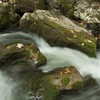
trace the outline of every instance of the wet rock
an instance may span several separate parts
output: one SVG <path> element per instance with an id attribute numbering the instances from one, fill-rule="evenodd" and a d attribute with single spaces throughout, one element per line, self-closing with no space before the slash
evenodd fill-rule
<path id="1" fill-rule="evenodd" d="M 91 76 L 88 76 L 84 77 L 84 88 L 87 89 L 92 88 L 96 86 L 98 86 L 98 84 L 96 80 Z"/>
<path id="2" fill-rule="evenodd" d="M 59 9 L 60 8 L 59 5 L 60 4 L 59 0 L 45 0 L 46 4 L 46 8 L 49 9 Z"/>
<path id="3" fill-rule="evenodd" d="M 44 38 L 51 46 L 58 46 L 67 47 L 79 50 L 85 53 L 90 56 L 95 56 L 96 52 L 96 43 L 95 39 L 90 32 L 89 32 L 84 28 L 77 25 L 71 21 L 71 20 L 57 12 L 42 10 L 36 10 L 35 12 L 31 13 L 25 13 L 21 19 L 20 22 L 20 27 L 23 31 L 27 31 L 31 32 L 36 33 L 40 36 Z"/>
<path id="4" fill-rule="evenodd" d="M 0 29 L 12 28 L 10 29 L 12 29 L 19 26 L 19 21 L 21 17 L 16 13 L 12 12 L 10 8 L 10 5 L 7 3 L 0 3 Z"/>
<path id="5" fill-rule="evenodd" d="M 91 31 L 94 35 L 94 36 L 98 38 L 98 37 L 100 34 L 100 23 L 87 23 L 87 29 L 91 30 Z"/>
<path id="6" fill-rule="evenodd" d="M 36 68 L 36 65 L 34 64 L 29 63 L 31 62 L 26 61 L 22 61 L 20 62 L 21 61 L 18 62 L 13 64 L 5 65 L 6 66 L 1 69 L 4 71 L 11 77 L 15 80 L 20 80 L 20 79 L 22 80 L 26 77 L 24 76 L 28 76 L 28 74 L 33 73 Z"/>
<path id="7" fill-rule="evenodd" d="M 97 50 L 100 50 L 100 36 L 99 34 L 97 38 L 96 36 L 97 42 Z"/>
<path id="8" fill-rule="evenodd" d="M 99 30 L 99 28 L 100 24 L 99 26 L 100 22 L 100 1 L 98 0 L 81 0 L 83 1 L 79 0 L 46 0 L 47 6 L 47 8 L 52 10 L 54 9 L 58 10 L 64 15 L 68 17 L 74 21 L 76 23 L 77 23 L 85 28 L 86 28 L 90 31 L 95 35 L 98 35 L 99 33 L 100 28 Z"/>
<path id="9" fill-rule="evenodd" d="M 32 12 L 37 9 L 45 9 L 45 5 L 44 0 L 9 0 L 9 2 L 12 7 L 11 7 L 13 11 L 19 13 L 21 15 L 26 12 Z"/>
<path id="10" fill-rule="evenodd" d="M 46 73 L 41 72 L 41 71 L 34 72 L 32 75 L 27 78 L 27 86 L 25 86 L 29 88 L 28 89 L 33 93 L 30 95 L 35 96 L 37 96 L 38 93 L 38 97 L 42 97 L 38 100 L 44 99 L 42 100 L 52 100 L 56 98 L 61 91 L 65 90 L 66 91 L 71 90 L 75 91 L 73 90 L 78 90 L 82 88 L 83 86 L 83 80 L 81 76 L 75 67 L 69 66 L 71 67 L 68 67 L 56 69 L 50 72 Z"/>
<path id="11" fill-rule="evenodd" d="M 0 67 L 11 64 L 23 61 L 28 61 L 32 64 L 36 66 L 40 66 L 46 63 L 46 59 L 42 54 L 34 43 L 27 44 L 17 43 L 11 43 L 13 44 L 9 44 L 0 49 Z"/>
<path id="12" fill-rule="evenodd" d="M 56 69 L 48 73 L 48 74 L 45 78 L 44 80 L 47 78 L 51 84 L 56 86 L 56 89 L 57 87 L 60 91 L 65 90 L 77 90 L 81 88 L 82 88 L 83 84 L 83 80 L 80 74 L 75 67 L 71 66 L 69 67 L 68 67 Z"/>
<path id="13" fill-rule="evenodd" d="M 75 11 L 74 7 L 75 3 L 75 0 L 46 0 L 47 8 L 53 10 L 54 9 L 58 10 L 64 15 L 71 18 L 74 16 L 74 11 Z"/>

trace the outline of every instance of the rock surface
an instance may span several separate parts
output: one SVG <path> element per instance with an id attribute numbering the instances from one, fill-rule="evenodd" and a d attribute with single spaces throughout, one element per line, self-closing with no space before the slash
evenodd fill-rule
<path id="1" fill-rule="evenodd" d="M 31 13 L 25 13 L 21 19 L 20 22 L 20 28 L 24 31 L 26 31 L 36 33 L 40 36 L 42 36 L 50 45 L 55 46 L 60 46 L 67 47 L 79 50 L 85 53 L 90 56 L 95 56 L 96 52 L 96 47 L 95 38 L 84 28 L 77 25 L 69 19 L 66 17 L 57 12 L 48 11 L 44 10 L 36 10 L 35 12 Z"/>
<path id="2" fill-rule="evenodd" d="M 62 14 L 67 16 L 68 17 L 73 17 L 74 15 L 74 10 L 75 12 L 74 6 L 76 2 L 75 0 L 46 0 L 47 8 L 50 9 L 55 9 L 59 10 Z"/>
<path id="3" fill-rule="evenodd" d="M 53 71 L 47 73 L 43 73 L 40 71 L 36 72 L 35 71 L 29 79 L 28 77 L 28 80 L 27 85 L 30 90 L 33 91 L 34 97 L 36 94 L 40 95 L 40 94 L 43 96 L 39 96 L 42 98 L 39 100 L 43 99 L 44 100 L 53 100 L 61 91 L 66 90 L 66 91 L 69 90 L 77 90 L 82 88 L 83 86 L 83 80 L 81 76 L 75 67 L 69 66 L 71 67 L 68 67 L 56 69 Z"/>
<path id="4" fill-rule="evenodd" d="M 0 29 L 4 29 L 9 28 L 7 29 L 12 28 L 12 29 L 19 26 L 19 21 L 21 17 L 16 13 L 11 11 L 10 9 L 10 5 L 7 3 L 0 3 Z"/>
<path id="5" fill-rule="evenodd" d="M 46 63 L 46 59 L 39 50 L 36 46 L 36 45 L 32 43 L 30 44 L 15 43 L 13 43 L 8 45 L 7 45 L 0 49 L 0 67 L 11 64 L 18 63 L 16 62 L 29 61 L 32 65 L 33 63 L 33 67 L 39 66 L 45 64 Z"/>
<path id="6" fill-rule="evenodd" d="M 84 0 L 80 1 L 82 0 L 77 0 L 77 2 L 75 6 L 76 11 L 75 12 L 74 14 L 76 14 L 74 15 L 82 19 L 87 23 L 100 23 L 100 1 L 94 0 Z"/>
<path id="7" fill-rule="evenodd" d="M 9 0 L 9 2 L 12 6 L 12 10 L 20 14 L 22 14 L 26 12 L 32 12 L 37 9 L 45 9 L 45 5 L 44 0 Z"/>
<path id="8" fill-rule="evenodd" d="M 46 0 L 48 10 L 49 9 L 55 9 L 59 10 L 65 15 L 71 17 L 77 17 L 83 20 L 84 20 L 85 23 L 100 23 L 100 1 L 98 0 Z"/>

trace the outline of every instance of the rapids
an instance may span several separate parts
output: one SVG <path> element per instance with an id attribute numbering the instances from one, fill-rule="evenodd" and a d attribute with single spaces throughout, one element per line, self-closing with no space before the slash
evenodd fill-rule
<path id="1" fill-rule="evenodd" d="M 1 47 L 5 44 L 15 42 L 15 41 L 20 42 L 33 42 L 34 39 L 40 50 L 47 58 L 47 63 L 46 65 L 41 67 L 40 69 L 41 69 L 45 72 L 47 72 L 54 69 L 54 68 L 63 67 L 71 65 L 75 66 L 79 71 L 83 77 L 87 75 L 90 75 L 97 80 L 98 84 L 100 83 L 99 81 L 100 79 L 100 55 L 99 51 L 97 54 L 97 58 L 91 58 L 86 55 L 83 53 L 77 50 L 70 49 L 68 48 L 52 47 L 43 39 L 42 38 L 35 35 L 30 34 L 21 32 L 9 32 L 11 33 L 1 34 L 0 37 L 0 47 Z M 0 100 L 26 100 L 21 98 L 16 99 L 15 95 L 13 91 L 18 87 L 18 85 L 17 83 L 12 81 L 7 75 L 3 74 L 3 72 L 0 72 Z M 80 91 L 80 93 L 72 95 L 66 96 L 67 95 L 62 95 L 60 99 L 61 100 L 100 100 L 100 94 L 99 96 L 100 91 L 100 87 L 98 86 L 96 86 L 88 90 L 84 91 Z"/>

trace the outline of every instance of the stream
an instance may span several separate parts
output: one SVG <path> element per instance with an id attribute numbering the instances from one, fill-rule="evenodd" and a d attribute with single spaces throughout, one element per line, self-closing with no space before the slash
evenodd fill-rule
<path id="1" fill-rule="evenodd" d="M 40 37 L 39 37 L 36 35 L 33 36 L 32 34 L 20 32 L 6 32 L 5 34 L 3 33 L 0 34 L 0 47 L 8 43 L 16 42 L 33 42 L 33 40 L 35 40 L 41 52 L 46 56 L 47 60 L 47 64 L 44 66 L 42 66 L 39 68 L 43 70 L 43 72 L 47 72 L 52 70 L 56 68 L 60 68 L 62 67 L 69 66 L 71 65 L 76 67 L 83 77 L 87 75 L 91 75 L 98 83 L 99 84 L 89 89 L 85 90 L 81 90 L 77 93 L 69 94 L 70 95 L 62 94 L 59 98 L 59 100 L 100 100 L 100 85 L 99 87 L 100 81 L 100 54 L 98 51 L 97 54 L 97 58 L 91 58 L 84 54 L 79 51 L 67 48 L 53 47 L 50 46 L 45 40 Z M 10 77 L 5 74 L 5 72 L 0 71 L 0 100 L 35 100 L 33 99 L 28 99 L 22 90 L 18 89 L 19 87 L 20 89 L 20 83 L 12 80 Z"/>

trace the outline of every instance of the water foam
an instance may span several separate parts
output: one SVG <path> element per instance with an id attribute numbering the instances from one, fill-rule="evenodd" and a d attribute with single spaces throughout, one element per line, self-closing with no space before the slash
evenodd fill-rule
<path id="1" fill-rule="evenodd" d="M 97 58 L 91 58 L 86 55 L 83 53 L 77 50 L 67 48 L 53 47 L 52 47 L 44 40 L 43 39 L 36 36 L 34 37 L 38 45 L 41 52 L 46 56 L 48 61 L 47 63 L 48 64 L 42 67 L 43 71 L 49 71 L 55 68 L 59 67 L 63 67 L 71 65 L 75 66 L 83 76 L 87 74 L 89 74 L 96 78 L 100 78 L 100 53 L 97 54 Z"/>
<path id="2" fill-rule="evenodd" d="M 26 41 L 26 42 L 29 41 L 33 41 L 35 40 L 41 52 L 46 56 L 48 61 L 46 65 L 41 67 L 42 70 L 46 72 L 51 70 L 55 68 L 68 66 L 71 65 L 75 66 L 83 76 L 87 74 L 91 74 L 92 76 L 96 78 L 100 78 L 100 53 L 97 53 L 97 58 L 91 58 L 86 55 L 83 53 L 77 50 L 66 48 L 55 47 L 51 47 L 45 40 L 35 35 L 30 34 L 21 32 L 16 32 L 12 34 L 10 34 L 8 33 L 4 35 L 1 35 L 0 37 L 2 37 L 2 41 L 5 42 L 3 41 L 8 41 L 10 38 L 10 41 L 18 40 L 19 42 L 19 40 Z"/>
<path id="3" fill-rule="evenodd" d="M 0 71 L 0 100 L 14 100 L 13 95 L 14 90 L 15 92 L 14 88 L 16 85 L 12 80 L 5 75 Z"/>

